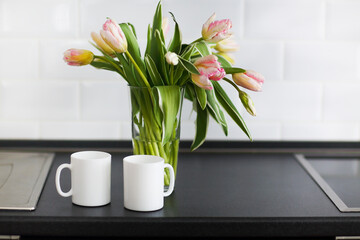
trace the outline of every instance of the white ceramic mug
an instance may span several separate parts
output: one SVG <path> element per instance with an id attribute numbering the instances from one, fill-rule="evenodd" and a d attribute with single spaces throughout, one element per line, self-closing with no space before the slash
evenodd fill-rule
<path id="1" fill-rule="evenodd" d="M 157 156 L 145 155 L 133 155 L 124 158 L 123 161 L 124 187 L 124 205 L 126 209 L 137 211 L 154 211 L 163 208 L 164 204 L 164 197 L 168 196 L 173 192 L 175 180 L 174 170 L 170 164 L 165 164 L 163 158 Z M 170 174 L 170 182 L 169 189 L 164 193 L 164 169 L 168 167 Z"/>
<path id="2" fill-rule="evenodd" d="M 58 167 L 55 178 L 56 188 L 59 194 L 64 197 L 72 196 L 72 202 L 77 205 L 92 207 L 105 205 L 111 202 L 111 155 L 108 153 L 97 151 L 82 151 L 71 154 L 71 164 L 63 164 Z M 60 179 L 61 172 L 65 167 L 71 170 L 71 189 L 66 193 L 61 190 Z"/>

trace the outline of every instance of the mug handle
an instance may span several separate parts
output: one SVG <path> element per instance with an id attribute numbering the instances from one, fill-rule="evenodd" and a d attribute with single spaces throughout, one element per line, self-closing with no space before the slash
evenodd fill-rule
<path id="1" fill-rule="evenodd" d="M 68 168 L 71 172 L 71 164 L 63 164 L 59 166 L 56 172 L 55 181 L 56 188 L 58 193 L 63 197 L 68 197 L 72 195 L 72 188 L 67 192 L 65 193 L 62 191 L 60 183 L 60 178 L 61 172 L 64 168 Z"/>
<path id="2" fill-rule="evenodd" d="M 174 188 L 175 180 L 175 176 L 173 168 L 171 165 L 166 163 L 165 165 L 164 163 L 164 169 L 167 168 L 169 169 L 170 177 L 170 184 L 168 189 L 165 193 L 164 191 L 164 197 L 167 197 L 173 192 Z"/>

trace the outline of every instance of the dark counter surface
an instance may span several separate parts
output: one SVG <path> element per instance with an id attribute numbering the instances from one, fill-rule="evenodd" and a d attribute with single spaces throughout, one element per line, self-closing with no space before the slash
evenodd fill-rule
<path id="1" fill-rule="evenodd" d="M 139 236 L 152 237 L 168 236 L 219 237 L 321 237 L 360 235 L 360 213 L 341 213 L 303 169 L 291 153 L 270 154 L 258 153 L 180 153 L 175 191 L 171 196 L 165 199 L 165 205 L 163 209 L 155 212 L 145 213 L 129 211 L 123 208 L 123 200 L 122 159 L 131 153 L 112 153 L 112 191 L 111 204 L 101 207 L 89 208 L 73 205 L 70 198 L 64 198 L 57 194 L 54 181 L 56 168 L 64 162 L 69 162 L 70 153 L 57 153 L 36 210 L 32 212 L 18 211 L 0 211 L 0 235 L 45 236 L 76 236 L 133 237 Z M 63 190 L 69 189 L 70 177 L 66 174 L 62 175 Z"/>

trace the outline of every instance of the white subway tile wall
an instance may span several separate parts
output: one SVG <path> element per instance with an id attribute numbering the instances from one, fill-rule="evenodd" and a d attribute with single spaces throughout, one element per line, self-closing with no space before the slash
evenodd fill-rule
<path id="1" fill-rule="evenodd" d="M 240 47 L 235 56 L 237 66 L 262 72 L 266 79 L 262 93 L 248 92 L 254 101 L 258 117 L 252 117 L 243 109 L 235 91 L 225 82 L 221 83 L 228 92 L 246 121 L 254 140 L 281 140 L 360 141 L 360 135 L 360 32 L 360 0 L 184 0 L 163 0 L 164 15 L 171 11 L 179 22 L 185 41 L 200 37 L 202 25 L 213 12 L 217 13 L 218 19 L 228 18 L 232 19 L 234 36 Z M 0 0 L 0 139 L 73 139 L 118 140 L 131 138 L 131 125 L 128 89 L 125 82 L 115 73 L 95 69 L 89 66 L 81 67 L 69 67 L 62 61 L 63 53 L 67 48 L 79 48 L 97 51 L 89 42 L 91 31 L 99 31 L 107 16 L 119 21 L 131 22 L 136 28 L 140 44 L 144 49 L 148 24 L 151 23 L 157 0 L 59 0 L 55 1 L 39 0 Z M 214 121 L 210 120 L 207 140 L 247 140 L 245 134 L 228 118 L 229 130 L 228 138 Z M 189 140 L 193 139 L 195 129 L 191 103 L 185 100 L 182 115 L 181 138 Z"/>

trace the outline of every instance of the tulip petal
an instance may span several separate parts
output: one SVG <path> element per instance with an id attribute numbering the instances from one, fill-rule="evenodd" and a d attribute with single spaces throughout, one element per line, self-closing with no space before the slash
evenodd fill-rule
<path id="1" fill-rule="evenodd" d="M 216 14 L 215 16 L 215 12 L 205 23 L 203 26 L 202 31 L 202 37 L 205 41 L 214 43 L 222 40 L 227 38 L 231 36 L 231 33 L 227 32 L 232 28 L 232 23 L 230 19 L 226 19 L 215 21 L 214 21 Z"/>
<path id="2" fill-rule="evenodd" d="M 208 90 L 212 90 L 213 88 L 211 83 L 206 75 L 202 75 L 192 74 L 191 76 L 192 80 L 195 84 L 201 88 Z"/>
<path id="3" fill-rule="evenodd" d="M 219 42 L 215 45 L 215 49 L 220 52 L 233 52 L 237 50 L 238 50 L 238 46 L 236 42 L 231 35 L 230 37 L 226 39 Z"/>
<path id="4" fill-rule="evenodd" d="M 122 53 L 127 51 L 127 41 L 125 36 L 119 25 L 113 20 L 109 19 L 103 24 L 103 28 L 104 29 L 100 30 L 100 34 L 104 41 L 115 51 L 119 53 Z"/>
<path id="5" fill-rule="evenodd" d="M 220 68 L 220 64 L 217 60 L 219 59 L 214 55 L 208 55 L 204 57 L 202 57 L 197 59 L 194 63 L 195 66 L 206 67 L 204 68 L 210 67 Z"/>
<path id="6" fill-rule="evenodd" d="M 224 69 L 223 68 L 219 68 L 208 78 L 211 80 L 218 81 L 222 79 L 224 76 L 225 78 L 226 73 Z"/>
<path id="7" fill-rule="evenodd" d="M 95 32 L 91 32 L 91 37 L 98 47 L 105 52 L 110 55 L 114 54 L 114 50 L 104 41 L 100 34 Z"/>
<path id="8" fill-rule="evenodd" d="M 259 82 L 255 79 L 248 76 L 245 71 L 245 73 L 239 73 L 233 74 L 233 79 L 236 84 L 247 89 L 254 91 L 261 91 L 262 85 L 263 82 Z"/>
<path id="9" fill-rule="evenodd" d="M 214 21 L 216 17 L 216 13 L 213 13 L 209 18 L 203 25 L 202 31 L 202 35 L 206 34 L 208 31 L 210 24 Z"/>
<path id="10" fill-rule="evenodd" d="M 245 73 L 247 76 L 251 78 L 256 80 L 258 82 L 262 84 L 264 81 L 264 76 L 260 73 L 256 72 L 252 70 L 247 70 Z"/>

